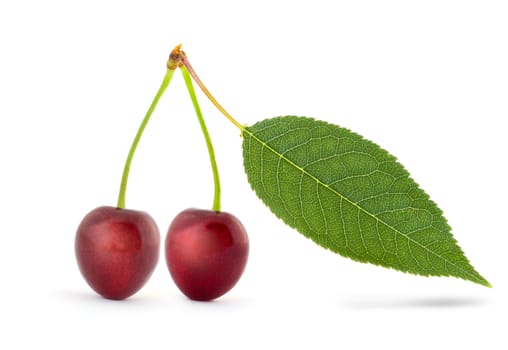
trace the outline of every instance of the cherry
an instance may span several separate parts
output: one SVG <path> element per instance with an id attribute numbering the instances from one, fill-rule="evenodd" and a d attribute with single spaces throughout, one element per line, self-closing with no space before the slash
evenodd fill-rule
<path id="1" fill-rule="evenodd" d="M 117 300 L 126 298 L 137 292 L 148 280 L 156 266 L 159 257 L 160 235 L 156 223 L 149 214 L 140 211 L 103 206 L 93 210 L 85 216 L 78 228 L 75 243 L 75 252 L 80 271 L 91 288 L 104 297 Z"/>
<path id="2" fill-rule="evenodd" d="M 190 299 L 201 301 L 208 301 L 220 297 L 234 287 L 240 278 L 246 266 L 249 249 L 249 240 L 244 227 L 236 217 L 226 212 L 217 212 L 212 210 L 192 209 L 186 209 L 175 217 L 169 228 L 165 244 L 166 261 L 171 275 L 178 288 Z"/>
<path id="3" fill-rule="evenodd" d="M 145 116 L 136 134 L 128 154 L 123 171 L 118 199 L 117 207 L 102 206 L 93 210 L 85 216 L 78 228 L 75 241 L 75 252 L 79 268 L 83 276 L 92 289 L 105 298 L 114 299 L 124 299 L 136 293 L 148 280 L 156 266 L 158 260 L 160 247 L 160 234 L 156 224 L 149 214 L 142 211 L 125 209 L 125 198 L 128 179 L 131 164 L 134 154 L 143 132 L 158 102 L 172 79 L 174 71 L 180 64 L 181 58 L 178 45 L 172 52 L 167 63 L 167 70 L 162 83 Z"/>
<path id="4" fill-rule="evenodd" d="M 202 301 L 207 301 L 220 297 L 234 287 L 240 278 L 246 266 L 249 249 L 249 240 L 244 227 L 236 217 L 229 213 L 220 211 L 220 184 L 219 175 L 212 143 L 193 88 L 191 75 L 184 65 L 186 54 L 177 47 L 181 63 L 180 67 L 206 143 L 212 169 L 215 189 L 212 210 L 194 209 L 186 209 L 176 216 L 169 227 L 165 244 L 166 261 L 170 274 L 178 288 L 190 299 Z"/>

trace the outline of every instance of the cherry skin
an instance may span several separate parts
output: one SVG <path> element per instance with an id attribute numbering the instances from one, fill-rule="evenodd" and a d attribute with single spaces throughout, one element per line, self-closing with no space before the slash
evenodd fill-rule
<path id="1" fill-rule="evenodd" d="M 249 249 L 249 240 L 244 227 L 236 217 L 226 212 L 218 212 L 209 210 L 193 209 L 186 209 L 175 217 L 169 228 L 165 243 L 166 260 L 170 274 L 178 288 L 190 299 L 201 301 L 208 301 L 220 297 L 234 287 L 240 278 L 246 266 Z"/>
<path id="2" fill-rule="evenodd" d="M 119 300 L 127 298 L 137 292 L 148 280 L 154 270 L 158 260 L 160 243 L 160 234 L 155 222 L 149 214 L 140 211 L 103 206 L 93 210 L 85 216 L 78 228 L 75 241 L 75 252 L 79 268 L 83 276 L 92 289 L 105 298 Z"/>

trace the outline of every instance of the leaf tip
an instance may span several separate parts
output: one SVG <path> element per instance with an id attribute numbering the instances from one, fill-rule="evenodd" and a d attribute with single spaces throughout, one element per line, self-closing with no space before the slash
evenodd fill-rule
<path id="1" fill-rule="evenodd" d="M 488 288 L 493 288 L 493 287 L 487 280 L 483 280 L 485 281 L 481 284 L 484 286 Z"/>
<path id="2" fill-rule="evenodd" d="M 493 288 L 489 281 L 488 282 L 485 278 L 475 271 L 476 272 L 475 276 L 476 275 L 474 279 L 468 279 L 471 281 L 475 283 L 483 286 L 489 288 Z"/>

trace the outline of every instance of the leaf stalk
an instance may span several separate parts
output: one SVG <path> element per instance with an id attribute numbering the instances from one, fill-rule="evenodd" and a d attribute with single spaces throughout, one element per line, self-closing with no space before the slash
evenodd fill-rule
<path id="1" fill-rule="evenodd" d="M 239 129 L 243 131 L 245 128 L 228 113 L 218 102 L 209 91 L 195 72 L 187 58 L 186 54 L 182 51 L 180 51 L 182 55 L 181 64 L 186 68 L 193 79 L 197 84 L 203 92 L 219 111 L 232 123 Z"/>

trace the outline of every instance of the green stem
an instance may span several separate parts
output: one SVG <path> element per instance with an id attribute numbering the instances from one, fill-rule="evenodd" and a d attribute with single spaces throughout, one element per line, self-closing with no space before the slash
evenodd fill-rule
<path id="1" fill-rule="evenodd" d="M 213 173 L 215 191 L 214 194 L 214 198 L 212 210 L 219 212 L 220 210 L 221 203 L 220 198 L 221 191 L 219 174 L 214 151 L 210 136 L 209 134 L 199 105 L 197 99 L 189 71 L 187 70 L 185 66 L 181 65 L 180 67 L 189 93 L 204 136 L 206 143 L 209 155 L 211 165 Z"/>
<path id="2" fill-rule="evenodd" d="M 125 164 L 123 172 L 122 177 L 118 199 L 117 206 L 119 208 L 125 208 L 125 198 L 128 179 L 132 159 L 144 130 L 149 121 L 152 114 L 156 107 L 159 100 L 168 86 L 172 78 L 175 69 L 168 68 L 165 76 L 161 85 L 148 110 L 137 132 L 130 149 Z"/>

